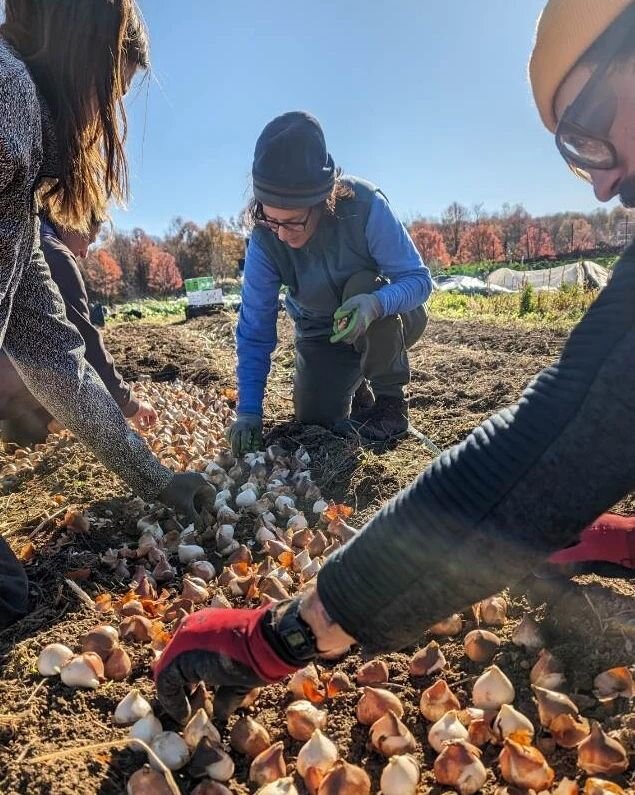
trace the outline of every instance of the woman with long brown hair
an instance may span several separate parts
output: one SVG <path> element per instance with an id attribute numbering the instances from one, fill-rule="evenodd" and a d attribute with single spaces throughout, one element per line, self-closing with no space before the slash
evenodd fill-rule
<path id="1" fill-rule="evenodd" d="M 55 208 L 57 222 L 79 230 L 101 211 L 109 199 L 125 200 L 128 187 L 125 151 L 126 121 L 123 98 L 135 73 L 149 64 L 147 36 L 133 0 L 5 0 L 5 21 L 0 28 L 0 343 L 34 396 L 106 465 L 147 501 L 159 500 L 196 519 L 198 509 L 215 495 L 200 473 L 174 474 L 159 463 L 139 436 L 132 431 L 96 373 L 85 360 L 83 339 L 65 317 L 62 300 L 41 255 L 37 213 L 39 195 Z M 0 628 L 27 611 L 27 579 L 9 548 L 0 537 Z"/>

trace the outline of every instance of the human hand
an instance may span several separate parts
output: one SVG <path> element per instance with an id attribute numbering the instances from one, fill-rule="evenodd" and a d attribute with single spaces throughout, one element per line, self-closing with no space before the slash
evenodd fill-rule
<path id="1" fill-rule="evenodd" d="M 209 523 L 216 496 L 216 489 L 200 473 L 192 472 L 176 473 L 158 497 L 159 501 L 170 507 L 174 508 L 178 513 L 184 515 L 187 522 L 193 522 L 198 529 L 204 529 Z"/>
<path id="2" fill-rule="evenodd" d="M 142 430 L 148 429 L 154 425 L 158 418 L 157 412 L 149 402 L 145 401 L 138 401 L 138 407 L 136 411 L 129 419 L 134 424 L 137 429 Z"/>
<path id="3" fill-rule="evenodd" d="M 250 690 L 267 683 L 277 682 L 307 663 L 311 657 L 290 662 L 281 657 L 281 641 L 276 637 L 279 611 L 283 611 L 291 603 L 281 603 L 273 607 L 262 607 L 256 610 L 204 609 L 188 616 L 183 622 L 163 652 L 155 668 L 155 680 L 159 700 L 167 713 L 178 722 L 185 723 L 190 715 L 190 706 L 187 695 L 189 689 L 202 681 L 209 687 L 215 689 L 214 712 L 216 718 L 223 721 L 238 708 Z"/>
<path id="4" fill-rule="evenodd" d="M 329 339 L 333 343 L 342 341 L 351 345 L 358 341 L 368 330 L 371 324 L 382 316 L 382 305 L 375 294 L 361 294 L 352 297 L 343 303 L 334 314 L 333 336 Z"/>
<path id="5" fill-rule="evenodd" d="M 262 418 L 257 414 L 240 413 L 233 424 L 229 426 L 226 432 L 226 436 L 231 445 L 232 453 L 236 458 L 248 452 L 255 452 L 261 449 L 263 444 L 262 435 Z"/>

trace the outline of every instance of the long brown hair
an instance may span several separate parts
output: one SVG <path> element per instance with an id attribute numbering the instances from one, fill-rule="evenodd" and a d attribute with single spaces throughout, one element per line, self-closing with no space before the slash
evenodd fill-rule
<path id="1" fill-rule="evenodd" d="M 0 33 L 25 62 L 51 113 L 55 127 L 60 171 L 46 189 L 47 202 L 63 225 L 78 229 L 85 228 L 91 215 L 101 214 L 109 198 L 124 202 L 128 194 L 128 169 L 124 148 L 127 132 L 127 123 L 123 101 L 129 69 L 149 67 L 149 59 L 147 35 L 134 0 L 5 0 L 5 22 L 0 28 Z"/>

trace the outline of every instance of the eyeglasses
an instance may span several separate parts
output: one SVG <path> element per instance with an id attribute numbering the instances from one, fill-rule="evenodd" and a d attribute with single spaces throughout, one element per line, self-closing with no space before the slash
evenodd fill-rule
<path id="1" fill-rule="evenodd" d="M 255 213 L 255 219 L 257 223 L 267 227 L 274 232 L 278 232 L 280 228 L 290 232 L 301 232 L 305 231 L 313 212 L 313 207 L 309 208 L 304 219 L 300 221 L 294 221 L 280 222 L 265 215 L 261 204 L 258 204 Z"/>
<path id="2" fill-rule="evenodd" d="M 592 75 L 578 95 L 565 111 L 558 124 L 555 135 L 556 144 L 561 154 L 573 172 L 584 180 L 591 182 L 590 170 L 610 170 L 618 165 L 618 154 L 609 137 L 617 112 L 618 96 L 607 79 L 616 57 L 635 32 L 632 13 L 628 19 L 618 18 L 617 22 L 614 46 L 609 48 L 606 57 L 596 65 Z"/>

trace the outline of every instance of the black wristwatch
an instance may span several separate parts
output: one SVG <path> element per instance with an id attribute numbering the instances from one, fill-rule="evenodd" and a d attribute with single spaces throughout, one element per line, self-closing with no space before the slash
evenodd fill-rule
<path id="1" fill-rule="evenodd" d="M 272 608 L 269 620 L 264 623 L 265 634 L 270 644 L 284 660 L 290 664 L 308 662 L 315 658 L 318 654 L 316 638 L 310 626 L 300 615 L 300 599 L 292 599 L 277 604 Z"/>

